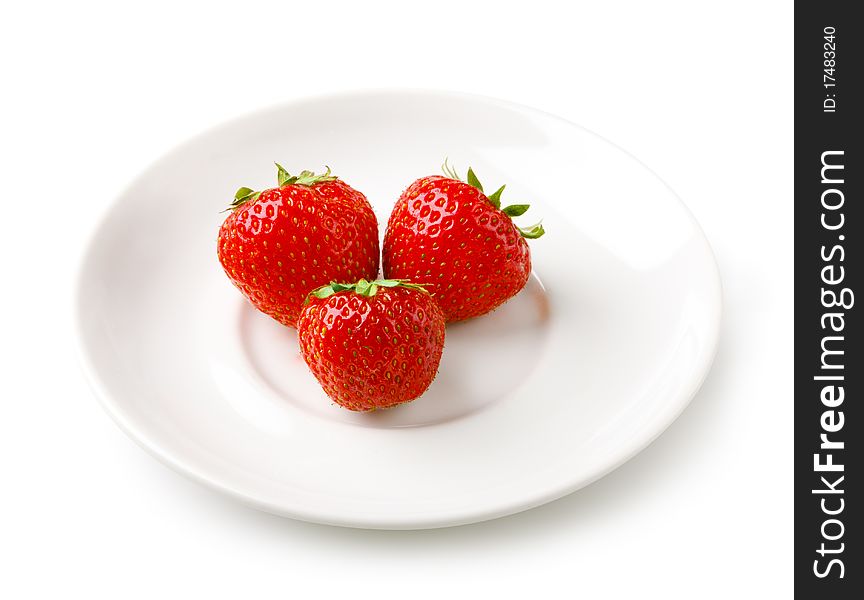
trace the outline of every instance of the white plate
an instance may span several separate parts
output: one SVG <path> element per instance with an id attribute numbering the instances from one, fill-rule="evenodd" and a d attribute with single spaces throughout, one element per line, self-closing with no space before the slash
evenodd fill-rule
<path id="1" fill-rule="evenodd" d="M 387 92 L 345 94 L 296 102 L 259 112 L 206 132 L 160 159 L 123 193 L 99 227 L 84 260 L 78 287 L 78 323 L 84 363 L 105 407 L 128 434 L 172 468 L 260 509 L 308 521 L 369 528 L 426 528 L 474 522 L 520 511 L 571 493 L 622 464 L 662 432 L 686 406 L 708 371 L 717 341 L 721 307 L 719 277 L 709 245 L 692 217 L 670 189 L 643 165 L 607 141 L 568 122 L 528 108 L 486 98 L 447 93 Z M 383 229 L 391 205 L 412 179 L 437 172 L 445 155 L 463 171 L 471 164 L 488 187 L 507 183 L 504 199 L 533 204 L 522 225 L 542 217 L 548 234 L 530 242 L 535 274 L 523 292 L 492 315 L 449 327 L 439 375 L 427 393 L 413 404 L 373 414 L 353 414 L 330 403 L 299 356 L 295 332 L 254 311 L 230 284 L 216 260 L 215 241 L 223 210 L 240 184 L 260 189 L 275 184 L 274 159 L 293 171 L 327 166 L 370 198 Z"/>

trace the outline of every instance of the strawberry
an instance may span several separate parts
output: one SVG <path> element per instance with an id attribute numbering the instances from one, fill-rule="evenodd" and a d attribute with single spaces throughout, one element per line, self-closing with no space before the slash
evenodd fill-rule
<path id="1" fill-rule="evenodd" d="M 463 182 L 445 160 L 444 171 L 447 176 L 431 176 L 418 179 L 403 192 L 392 211 L 384 238 L 383 251 L 384 276 L 389 279 L 405 279 L 425 285 L 441 306 L 448 321 L 458 321 L 482 315 L 493 310 L 520 291 L 528 281 L 531 269 L 530 251 L 526 239 L 538 238 L 545 233 L 541 224 L 523 229 L 513 224 L 511 217 L 522 215 L 530 206 L 523 203 L 500 208 L 500 198 L 505 185 L 487 197 L 473 170 L 468 168 L 467 183 Z"/>
<path id="2" fill-rule="evenodd" d="M 445 338 L 445 321 L 443 313 L 429 293 L 420 286 L 402 281 L 388 280 L 369 281 L 362 279 L 354 284 L 332 284 L 321 287 L 311 293 L 298 321 L 299 346 L 305 361 L 329 397 L 342 406 L 354 411 L 366 411 L 394 406 L 416 399 L 428 388 L 437 373 Z"/>
<path id="3" fill-rule="evenodd" d="M 379 251 L 377 220 L 365 196 L 330 173 L 330 168 L 321 176 L 306 170 L 293 176 L 277 163 L 278 187 L 259 192 L 243 187 L 239 189 L 218 234 L 218 257 L 228 277 L 257 308 L 287 326 L 294 326 L 308 292 L 330 281 L 354 281 L 361 278 L 373 279 L 378 275 Z"/>

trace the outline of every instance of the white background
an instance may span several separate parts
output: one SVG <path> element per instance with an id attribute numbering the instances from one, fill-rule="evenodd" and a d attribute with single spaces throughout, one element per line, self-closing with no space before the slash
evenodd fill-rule
<path id="1" fill-rule="evenodd" d="M 36 2 L 0 8 L 3 95 L 0 99 L 0 172 L 2 176 L 0 351 L 2 410 L 0 417 L 0 598 L 386 598 L 491 597 L 680 598 L 791 597 L 792 521 L 792 3 L 772 2 L 488 2 L 241 2 L 228 11 L 214 2 L 174 2 Z M 577 122 L 627 149 L 663 177 L 698 217 L 715 250 L 724 280 L 725 318 L 717 361 L 703 389 L 676 423 L 646 451 L 606 478 L 562 500 L 522 514 L 478 525 L 419 532 L 360 531 L 305 524 L 255 512 L 183 479 L 152 459 L 121 433 L 92 397 L 76 360 L 71 325 L 72 288 L 81 248 L 97 219 L 128 180 L 175 143 L 226 118 L 292 97 L 348 89 L 394 86 L 436 88 L 481 93 L 535 106 Z"/>

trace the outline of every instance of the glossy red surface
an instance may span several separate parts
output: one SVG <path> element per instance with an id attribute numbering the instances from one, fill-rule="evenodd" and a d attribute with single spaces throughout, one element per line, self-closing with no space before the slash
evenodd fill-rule
<path id="1" fill-rule="evenodd" d="M 293 184 L 265 191 L 256 199 L 240 206 L 230 214 L 221 227 L 218 236 L 218 257 L 229 278 L 258 309 L 286 325 L 295 326 L 303 302 L 310 291 L 332 281 L 353 282 L 362 278 L 373 279 L 378 275 L 379 251 L 377 220 L 365 195 L 339 180 L 306 186 Z"/>
<path id="2" fill-rule="evenodd" d="M 415 283 L 427 284 L 427 288 L 439 303 L 448 321 L 464 320 L 490 312 L 521 290 L 527 282 L 531 271 L 529 246 L 509 216 L 494 206 L 482 192 L 468 184 L 441 176 L 430 176 L 415 181 L 402 194 L 391 213 L 383 243 L 383 270 L 387 279 L 407 279 Z"/>
<path id="3" fill-rule="evenodd" d="M 351 291 L 344 291 L 323 299 L 312 297 L 302 313 L 298 325 L 301 352 L 309 367 L 330 398 L 346 408 L 357 411 L 385 408 L 416 399 L 428 388 L 437 373 L 445 339 L 445 318 L 434 299 L 425 292 L 400 287 L 379 289 L 373 297 L 363 297 Z"/>

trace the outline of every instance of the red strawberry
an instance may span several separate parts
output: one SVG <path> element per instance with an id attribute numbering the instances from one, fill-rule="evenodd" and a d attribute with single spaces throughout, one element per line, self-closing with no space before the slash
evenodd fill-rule
<path id="1" fill-rule="evenodd" d="M 243 187 L 238 190 L 229 215 L 221 227 L 218 237 L 218 257 L 228 277 L 257 308 L 287 326 L 295 326 L 304 300 L 310 291 L 330 281 L 355 281 L 361 278 L 373 279 L 378 275 L 379 253 L 377 220 L 365 196 L 331 174 L 316 175 L 308 170 L 293 176 L 277 163 L 279 187 L 260 192 Z"/>
<path id="2" fill-rule="evenodd" d="M 445 338 L 445 321 L 443 313 L 431 296 L 421 286 L 394 280 L 367 281 L 362 279 L 355 284 L 331 284 L 320 288 L 311 293 L 298 321 L 299 344 L 304 359 L 328 396 L 343 407 L 357 412 L 390 407 L 416 399 L 428 388 L 437 373 Z"/>
<path id="3" fill-rule="evenodd" d="M 444 170 L 447 176 L 431 176 L 418 179 L 403 192 L 392 211 L 384 238 L 383 251 L 384 277 L 392 279 L 406 279 L 425 285 L 439 303 L 449 321 L 458 321 L 482 315 L 493 310 L 520 291 L 526 285 L 531 269 L 530 250 L 524 238 L 534 239 L 544 234 L 544 228 L 540 224 L 524 229 L 517 227 L 510 218 L 523 214 L 530 206 L 522 204 L 500 208 L 500 197 L 505 185 L 487 197 L 473 170 L 469 168 L 465 184 L 445 161 Z"/>

